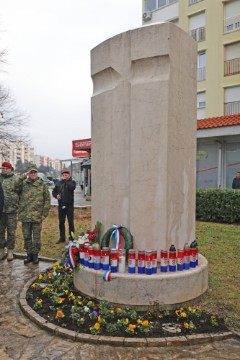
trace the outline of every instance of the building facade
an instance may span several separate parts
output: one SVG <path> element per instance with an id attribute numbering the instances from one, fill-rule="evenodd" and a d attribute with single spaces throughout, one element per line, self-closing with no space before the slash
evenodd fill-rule
<path id="1" fill-rule="evenodd" d="M 233 178 L 236 172 L 240 170 L 240 0 L 142 0 L 142 24 L 146 25 L 158 22 L 170 21 L 179 26 L 197 41 L 198 50 L 197 57 L 197 120 L 197 175 L 197 188 L 231 188 Z"/>
<path id="2" fill-rule="evenodd" d="M 4 161 L 9 161 L 14 167 L 19 160 L 23 163 L 28 162 L 33 163 L 34 161 L 34 148 L 25 143 L 21 142 L 11 142 L 4 141 L 4 145 L 0 143 L 0 164 Z"/>
<path id="3" fill-rule="evenodd" d="M 197 105 L 197 118 L 199 119 L 227 115 L 240 113 L 240 0 L 142 0 L 142 24 L 146 25 L 161 21 L 170 21 L 175 23 L 196 40 L 198 44 Z"/>

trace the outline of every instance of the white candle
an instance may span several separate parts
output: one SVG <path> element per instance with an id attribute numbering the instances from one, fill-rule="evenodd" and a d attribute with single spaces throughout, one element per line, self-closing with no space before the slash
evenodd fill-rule
<path id="1" fill-rule="evenodd" d="M 126 263 L 125 249 L 120 249 L 119 256 L 119 262 L 118 266 L 119 264 L 118 269 L 119 273 L 125 273 Z"/>

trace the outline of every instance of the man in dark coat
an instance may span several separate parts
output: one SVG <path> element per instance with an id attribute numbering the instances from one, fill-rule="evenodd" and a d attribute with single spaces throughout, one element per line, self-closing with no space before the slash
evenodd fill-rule
<path id="1" fill-rule="evenodd" d="M 233 180 L 232 185 L 232 189 L 240 189 L 240 172 L 238 172 L 237 171 L 236 176 Z"/>
<path id="2" fill-rule="evenodd" d="M 57 244 L 65 242 L 66 238 L 65 231 L 65 220 L 67 216 L 69 231 L 69 241 L 74 240 L 74 191 L 76 187 L 76 183 L 71 177 L 70 170 L 63 170 L 62 173 L 61 180 L 55 184 L 55 186 L 52 192 L 53 197 L 58 200 L 58 209 L 59 223 L 60 239 L 56 242 Z"/>

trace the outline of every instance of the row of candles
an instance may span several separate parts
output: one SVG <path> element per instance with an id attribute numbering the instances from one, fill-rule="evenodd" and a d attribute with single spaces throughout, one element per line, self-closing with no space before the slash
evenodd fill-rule
<path id="1" fill-rule="evenodd" d="M 120 272 L 118 273 L 123 273 L 127 272 L 132 274 L 136 273 L 149 275 L 157 273 L 158 269 L 157 255 L 158 255 L 156 250 L 138 250 L 130 249 L 128 252 L 128 258 L 126 262 L 126 249 L 111 249 L 107 248 L 99 249 L 93 247 L 87 242 L 80 245 L 79 253 L 80 259 L 80 264 L 96 270 L 109 270 L 113 273 Z M 184 247 L 185 248 L 176 250 L 174 245 L 171 245 L 169 251 L 165 250 L 160 250 L 160 272 L 171 272 L 187 270 L 194 268 L 198 265 L 198 246 L 196 240 L 194 240 L 189 247 L 186 243 Z"/>

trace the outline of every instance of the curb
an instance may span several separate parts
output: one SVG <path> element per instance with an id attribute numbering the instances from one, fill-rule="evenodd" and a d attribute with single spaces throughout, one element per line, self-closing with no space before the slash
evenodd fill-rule
<path id="1" fill-rule="evenodd" d="M 117 346 L 136 347 L 160 347 L 183 346 L 188 346 L 213 342 L 216 341 L 221 341 L 230 338 L 235 338 L 240 339 L 240 333 L 233 331 L 218 333 L 201 334 L 171 337 L 149 338 L 134 338 L 116 337 L 96 335 L 87 334 L 83 334 L 63 328 L 57 325 L 51 323 L 37 314 L 28 304 L 26 298 L 26 292 L 37 277 L 34 277 L 25 284 L 19 298 L 19 304 L 22 311 L 29 319 L 41 328 L 50 332 L 58 336 L 73 340 L 74 341 L 98 344 Z"/>
<path id="2" fill-rule="evenodd" d="M 54 263 L 58 261 L 57 259 L 56 259 L 42 256 L 38 256 L 38 257 L 40 261 Z M 25 259 L 27 255 L 27 254 L 18 253 L 14 252 L 13 254 L 14 258 L 21 259 Z"/>

